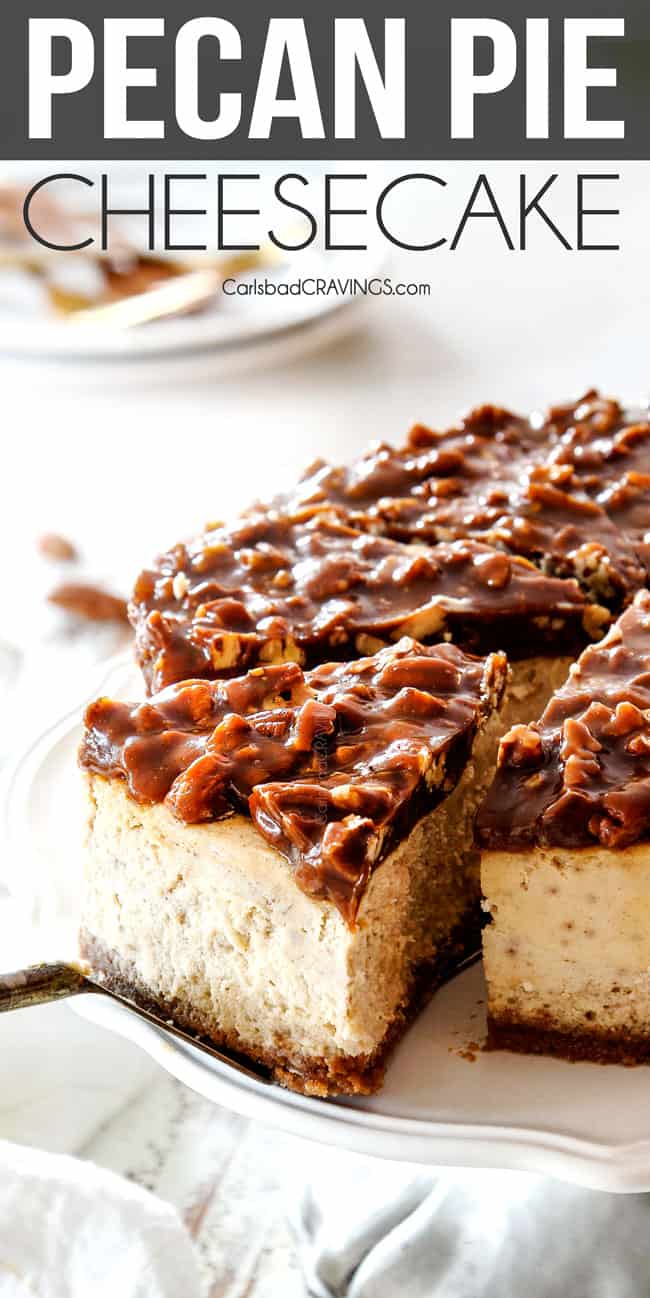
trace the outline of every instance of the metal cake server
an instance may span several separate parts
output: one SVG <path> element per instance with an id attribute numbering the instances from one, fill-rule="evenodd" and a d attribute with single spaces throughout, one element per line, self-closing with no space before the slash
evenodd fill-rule
<path id="1" fill-rule="evenodd" d="M 205 1038 L 182 1029 L 170 1020 L 93 980 L 91 968 L 70 962 L 37 964 L 21 970 L 0 974 L 0 1013 L 66 999 L 80 994 L 93 993 L 106 996 L 159 1030 L 170 1035 L 195 1048 L 251 1079 L 266 1084 L 272 1084 L 272 1071 L 263 1065 L 217 1047 Z M 446 984 L 477 962 L 482 956 L 478 949 L 445 970 L 438 986 Z"/>
<path id="2" fill-rule="evenodd" d="M 58 962 L 38 964 L 19 971 L 0 974 L 0 1013 L 69 998 L 80 994 L 93 993 L 107 996 L 158 1029 L 177 1038 L 252 1079 L 267 1084 L 271 1084 L 271 1070 L 252 1061 L 243 1061 L 236 1054 L 220 1049 L 202 1037 L 179 1028 L 171 1021 L 92 980 L 91 971 L 73 963 Z"/>

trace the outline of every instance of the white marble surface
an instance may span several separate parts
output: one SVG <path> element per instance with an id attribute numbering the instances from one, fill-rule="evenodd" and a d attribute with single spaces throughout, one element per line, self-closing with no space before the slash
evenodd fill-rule
<path id="1" fill-rule="evenodd" d="M 415 302 L 377 299 L 368 304 L 367 328 L 316 354 L 279 360 L 266 369 L 213 379 L 209 358 L 160 366 L 91 369 L 3 363 L 4 470 L 0 478 L 0 539 L 4 561 L 0 637 L 16 638 L 17 617 L 46 634 L 41 598 L 46 577 L 32 561 L 34 534 L 54 528 L 81 541 L 94 571 L 108 572 L 126 586 L 142 559 L 205 519 L 233 511 L 258 492 L 271 491 L 317 455 L 349 456 L 371 437 L 399 437 L 414 420 L 443 423 L 468 404 L 484 400 L 527 407 L 571 395 L 593 384 L 634 397 L 650 388 L 647 358 L 649 286 L 647 269 L 648 165 L 623 167 L 620 253 L 566 253 L 539 227 L 526 254 L 508 252 L 495 237 L 491 222 L 479 222 L 461 251 L 397 257 L 393 271 L 434 285 L 431 298 Z M 284 1214 L 295 1168 L 311 1155 L 278 1135 L 216 1109 L 147 1066 L 133 1064 L 135 1093 L 96 1130 L 90 1122 L 77 1151 L 146 1185 L 176 1205 L 198 1243 L 210 1298 L 296 1298 L 304 1292 Z M 37 1140 L 46 1147 L 57 1148 L 57 1095 L 38 1095 L 38 1075 L 32 1076 L 32 1092 L 17 1105 L 0 1103 L 0 1136 Z M 50 1053 L 62 1049 L 69 1010 L 59 1005 L 24 1029 L 21 1050 L 38 1052 L 45 1031 Z M 450 209 L 476 167 L 444 167 L 451 184 L 443 205 Z M 518 171 L 499 163 L 488 169 L 512 202 Z M 7 1025 L 0 1022 L 0 1072 L 13 1067 Z M 576 165 L 558 168 L 565 188 L 556 208 L 567 210 Z M 121 1043 L 107 1069 L 120 1069 L 134 1049 Z M 427 209 L 412 211 L 413 230 L 425 228 Z M 30 1127 L 27 1109 L 39 1100 L 39 1125 Z M 530 176 L 547 174 L 543 167 L 528 167 Z M 79 1033 L 98 1031 L 78 1024 Z"/>
<path id="2" fill-rule="evenodd" d="M 309 1155 L 288 1138 L 212 1106 L 170 1078 L 158 1075 L 139 1097 L 116 1116 L 82 1149 L 82 1154 L 137 1181 L 174 1204 L 199 1249 L 208 1298 L 302 1298 L 304 1290 L 285 1213 L 296 1177 L 295 1164 Z"/>
<path id="3" fill-rule="evenodd" d="M 0 1020 L 0 1138 L 91 1160 L 134 1181 L 174 1206 L 197 1248 L 205 1285 L 205 1298 L 277 1298 L 302 1298 L 304 1291 L 286 1216 L 307 1157 L 301 1143 L 214 1106 L 163 1073 L 138 1049 L 83 1021 L 63 1004 L 23 1010 Z M 0 900 L 0 930 L 3 936 L 3 967 L 19 967 L 21 946 L 14 904 Z M 0 1221 L 0 1253 L 7 1224 Z"/>

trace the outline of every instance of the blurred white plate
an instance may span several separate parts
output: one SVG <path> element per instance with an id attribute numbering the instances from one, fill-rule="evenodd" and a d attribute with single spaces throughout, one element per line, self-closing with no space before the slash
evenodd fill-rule
<path id="1" fill-rule="evenodd" d="M 76 326 L 73 315 L 58 318 L 49 310 L 42 283 L 21 271 L 0 270 L 0 353 L 14 357 L 40 357 L 49 361 L 143 361 L 159 357 L 183 357 L 186 353 L 208 352 L 226 364 L 274 344 L 275 349 L 328 341 L 352 327 L 372 299 L 344 291 L 336 296 L 228 296 L 218 291 L 213 303 L 200 312 L 124 330 L 107 326 Z M 298 279 L 338 279 L 343 283 L 383 275 L 388 245 L 377 236 L 365 252 L 325 251 L 316 245 L 301 252 L 287 253 L 281 266 L 263 266 L 235 276 L 239 283 L 268 279 L 277 286 Z M 121 208 L 138 208 L 143 200 L 144 173 L 142 164 L 122 164 L 109 166 L 112 201 Z M 64 286 L 74 290 L 79 274 L 82 287 L 92 270 L 92 263 L 75 253 L 51 254 L 35 249 L 55 278 L 64 275 Z M 211 187 L 182 190 L 190 212 L 175 219 L 175 240 L 192 242 L 197 237 L 190 208 L 209 201 Z M 266 227 L 265 216 L 271 212 L 269 194 L 278 166 L 258 166 L 263 181 L 255 193 L 262 210 L 254 236 L 258 241 Z M 39 172 L 39 164 L 14 164 L 2 178 L 25 188 Z M 81 201 L 75 187 L 60 181 L 52 195 L 77 215 Z M 122 218 L 114 233 L 125 235 L 136 248 L 141 238 L 141 218 Z M 190 164 L 151 165 L 146 169 L 156 176 L 159 191 L 164 170 L 196 171 Z M 213 256 L 178 254 L 197 270 L 213 264 Z M 162 247 L 162 211 L 159 194 L 156 212 L 156 248 Z M 84 164 L 84 173 L 97 182 L 101 171 L 99 164 Z M 316 185 L 324 167 L 314 164 L 304 169 Z M 253 239 L 253 233 L 244 226 L 242 239 Z"/>
<path id="2" fill-rule="evenodd" d="M 374 299 L 351 291 L 329 296 L 288 295 L 229 296 L 219 291 L 213 302 L 200 312 L 125 329 L 96 324 L 80 326 L 72 316 L 57 318 L 36 310 L 24 314 L 3 295 L 3 278 L 0 270 L 0 351 L 8 356 L 31 358 L 43 355 L 49 361 L 133 361 L 207 351 L 226 359 L 273 344 L 280 348 L 296 341 L 330 341 L 355 325 Z M 304 251 L 279 268 L 261 268 L 237 276 L 238 283 L 267 280 L 276 285 L 309 279 L 338 280 L 344 288 L 354 280 L 372 280 L 384 274 L 385 252 L 379 245 L 364 254 L 332 253 Z"/>
<path id="3" fill-rule="evenodd" d="M 509 1168 L 553 1175 L 589 1187 L 615 1192 L 650 1191 L 650 1107 L 647 1101 L 650 1075 L 646 1066 L 633 1069 L 471 1050 L 484 1035 L 484 989 L 480 967 L 474 967 L 444 988 L 421 1015 L 395 1053 L 382 1092 L 370 1099 L 321 1102 L 251 1081 L 140 1021 L 126 1010 L 97 996 L 70 1002 L 77 1013 L 137 1043 L 174 1076 L 216 1103 L 305 1138 L 380 1157 L 426 1164 Z M 36 738 L 17 759 L 5 782 L 1 809 L 7 880 L 42 926 L 39 951 L 43 959 L 63 954 L 64 932 L 74 929 L 79 875 L 79 826 L 81 810 L 75 752 L 80 736 L 80 708 Z M 87 697 L 98 692 L 134 695 L 134 668 L 123 660 L 88 687 Z"/>
<path id="4" fill-rule="evenodd" d="M 268 346 L 284 347 L 297 341 L 331 341 L 358 322 L 372 300 L 349 292 L 337 297 L 228 297 L 219 293 L 214 305 L 198 313 L 123 330 L 107 326 L 77 327 L 72 316 L 60 319 L 37 317 L 24 319 L 4 308 L 0 295 L 0 352 L 16 357 L 47 357 L 47 361 L 135 361 L 207 351 L 225 360 Z M 379 252 L 374 257 L 368 254 L 360 272 L 358 263 L 337 254 L 336 261 L 326 253 L 302 254 L 304 261 L 288 263 L 283 270 L 259 270 L 240 279 L 268 278 L 277 284 L 298 278 L 347 279 L 379 276 L 384 267 Z"/>

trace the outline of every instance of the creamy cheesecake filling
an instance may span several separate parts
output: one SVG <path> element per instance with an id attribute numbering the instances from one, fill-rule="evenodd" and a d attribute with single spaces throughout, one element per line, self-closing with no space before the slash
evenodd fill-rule
<path id="1" fill-rule="evenodd" d="M 490 921 L 483 935 L 491 1044 L 589 1058 L 638 1060 L 650 1057 L 650 593 L 642 591 L 599 645 L 585 651 L 536 724 L 514 726 L 501 741 L 497 774 L 478 816 L 477 835 L 483 849 L 482 884 Z"/>
<path id="2" fill-rule="evenodd" d="M 598 847 L 569 851 L 547 848 L 528 853 L 487 852 L 483 857 L 482 876 L 486 910 L 493 917 L 483 936 L 485 965 L 489 988 L 490 1031 L 492 1044 L 531 1049 L 553 1045 L 557 1051 L 579 1057 L 650 1055 L 650 846 L 643 843 L 612 854 Z"/>

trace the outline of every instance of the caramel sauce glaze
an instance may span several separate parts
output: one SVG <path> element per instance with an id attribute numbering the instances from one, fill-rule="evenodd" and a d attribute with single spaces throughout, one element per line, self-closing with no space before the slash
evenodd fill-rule
<path id="1" fill-rule="evenodd" d="M 427 647 L 405 638 L 375 655 L 347 663 L 329 663 L 305 673 L 295 662 L 257 667 L 242 677 L 210 682 L 195 679 L 170 686 L 146 702 L 133 704 L 101 698 L 87 708 L 80 762 L 89 772 L 125 781 L 131 797 L 143 804 L 165 803 L 176 818 L 192 824 L 218 820 L 235 812 L 250 816 L 261 835 L 292 863 L 298 885 L 308 894 L 333 901 L 351 925 L 372 870 L 429 810 L 433 809 L 455 786 L 468 760 L 477 728 L 501 699 L 507 674 L 505 655 L 495 654 L 484 660 L 470 657 L 450 643 Z"/>

